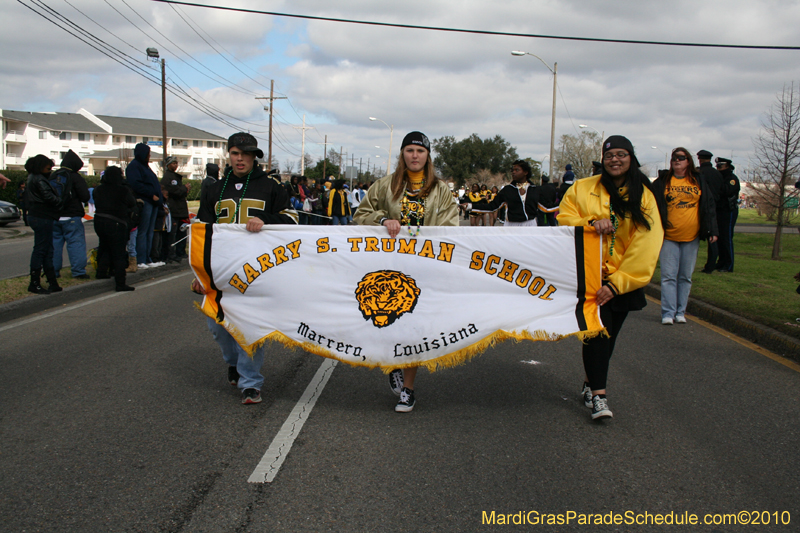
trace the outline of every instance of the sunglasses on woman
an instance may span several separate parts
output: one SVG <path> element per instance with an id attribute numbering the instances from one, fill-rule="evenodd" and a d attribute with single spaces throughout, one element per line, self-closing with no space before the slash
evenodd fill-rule
<path id="1" fill-rule="evenodd" d="M 671 161 L 675 162 L 676 161 L 683 161 L 687 160 L 687 156 L 683 155 L 674 155 L 676 156 L 672 156 Z"/>

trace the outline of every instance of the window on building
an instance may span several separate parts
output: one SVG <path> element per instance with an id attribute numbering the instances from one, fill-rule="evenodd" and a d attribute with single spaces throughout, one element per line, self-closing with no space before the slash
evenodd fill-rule
<path id="1" fill-rule="evenodd" d="M 126 136 L 125 138 L 125 142 L 129 144 L 135 144 L 136 142 L 136 136 Z"/>
<path id="2" fill-rule="evenodd" d="M 180 146 L 182 142 L 180 139 L 172 139 L 171 141 L 171 145 L 174 146 Z"/>
<path id="3" fill-rule="evenodd" d="M 38 138 L 41 139 L 46 139 L 47 137 L 47 131 L 39 131 L 38 134 Z"/>
<path id="4" fill-rule="evenodd" d="M 201 141 L 197 140 L 193 140 L 193 147 L 201 147 Z"/>
<path id="5" fill-rule="evenodd" d="M 142 137 L 142 143 L 147 144 L 150 140 L 150 138 L 148 137 Z"/>
<path id="6" fill-rule="evenodd" d="M 51 158 L 54 158 L 58 156 L 60 154 L 56 151 L 51 151 L 50 154 Z"/>
<path id="7" fill-rule="evenodd" d="M 212 158 L 207 158 L 206 162 L 210 164 L 213 163 L 214 163 L 214 159 Z"/>
<path id="8" fill-rule="evenodd" d="M 78 140 L 81 141 L 88 141 L 89 139 L 89 135 L 85 133 L 78 133 Z"/>
<path id="9" fill-rule="evenodd" d="M 220 144 L 219 142 L 214 142 L 214 148 L 219 148 Z"/>
<path id="10" fill-rule="evenodd" d="M 60 136 L 59 134 L 59 139 L 62 140 L 71 140 L 71 132 L 61 132 Z"/>
<path id="11" fill-rule="evenodd" d="M 119 144 L 121 141 L 121 137 L 117 136 L 116 135 L 113 139 L 114 144 Z"/>
<path id="12" fill-rule="evenodd" d="M 202 165 L 202 158 L 193 158 L 193 165 Z"/>
<path id="13" fill-rule="evenodd" d="M 213 148 L 213 143 L 214 145 L 213 141 L 207 141 L 207 143 L 206 147 L 209 148 Z"/>
<path id="14" fill-rule="evenodd" d="M 64 157 L 66 156 L 67 152 L 62 151 L 60 152 L 59 153 L 59 158 L 63 160 Z"/>
<path id="15" fill-rule="evenodd" d="M 51 136 L 54 137 L 59 137 L 59 132 L 54 131 L 50 131 Z"/>

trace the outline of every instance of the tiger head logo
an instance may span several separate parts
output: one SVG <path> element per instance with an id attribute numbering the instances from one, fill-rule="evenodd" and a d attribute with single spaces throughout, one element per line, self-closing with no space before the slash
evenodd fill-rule
<path id="1" fill-rule="evenodd" d="M 355 293 L 361 313 L 365 319 L 372 319 L 374 326 L 381 328 L 390 325 L 406 312 L 412 312 L 416 305 L 421 291 L 417 286 L 414 279 L 400 272 L 387 270 L 367 273 L 358 284 Z"/>

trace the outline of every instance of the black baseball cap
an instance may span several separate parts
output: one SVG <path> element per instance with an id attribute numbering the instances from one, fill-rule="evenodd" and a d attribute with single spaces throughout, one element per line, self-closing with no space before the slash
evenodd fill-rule
<path id="1" fill-rule="evenodd" d="M 239 132 L 229 136 L 227 150 L 229 151 L 235 147 L 244 152 L 254 152 L 259 159 L 264 157 L 263 151 L 257 147 L 257 139 L 249 133 Z"/>

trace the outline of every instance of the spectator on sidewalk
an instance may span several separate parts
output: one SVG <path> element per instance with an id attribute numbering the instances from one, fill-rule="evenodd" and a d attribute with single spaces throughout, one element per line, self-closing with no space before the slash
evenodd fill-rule
<path id="1" fill-rule="evenodd" d="M 717 217 L 719 221 L 720 216 L 719 212 L 721 208 L 720 204 L 723 193 L 723 179 L 721 174 L 712 166 L 711 161 L 713 154 L 706 150 L 700 150 L 697 154 L 700 173 L 704 176 L 705 180 L 709 187 L 709 192 L 713 197 L 717 212 Z M 709 239 L 708 246 L 707 261 L 701 272 L 708 274 L 712 274 L 717 267 L 719 256 L 719 241 L 711 242 Z"/>
<path id="2" fill-rule="evenodd" d="M 28 159 L 25 164 L 25 168 L 28 174 L 27 184 L 30 226 L 34 233 L 34 240 L 30 263 L 30 282 L 27 291 L 37 294 L 48 294 L 62 290 L 57 281 L 53 267 L 53 224 L 58 218 L 63 205 L 63 191 L 69 187 L 69 175 L 61 175 L 58 180 L 52 175 L 53 161 L 42 153 Z M 40 278 L 43 269 L 49 285 L 48 290 L 41 286 Z"/>
<path id="3" fill-rule="evenodd" d="M 85 232 L 83 220 L 85 213 L 85 204 L 89 202 L 90 196 L 89 190 L 85 180 L 78 172 L 83 166 L 83 161 L 74 151 L 69 150 L 62 160 L 60 169 L 54 172 L 55 177 L 66 173 L 69 177 L 69 187 L 64 192 L 64 203 L 58 220 L 54 221 L 53 232 L 53 264 L 56 277 L 60 277 L 60 272 L 62 265 L 63 250 L 65 243 L 69 260 L 72 277 L 78 279 L 90 279 L 86 271 L 87 261 Z"/>
<path id="4" fill-rule="evenodd" d="M 94 189 L 95 210 L 94 228 L 99 240 L 97 258 L 96 279 L 109 279 L 109 269 L 113 268 L 115 283 L 115 291 L 120 292 L 134 291 L 134 287 L 126 285 L 126 269 L 128 262 L 126 248 L 129 232 L 130 214 L 136 203 L 132 190 L 124 184 L 122 170 L 116 166 L 108 166 L 103 173 L 100 185 Z"/>
<path id="5" fill-rule="evenodd" d="M 717 207 L 717 220 L 719 228 L 719 259 L 716 269 L 721 272 L 733 272 L 734 264 L 734 256 L 733 237 L 735 225 L 738 215 L 738 204 L 740 189 L 740 183 L 738 177 L 732 172 L 735 168 L 730 159 L 717 157 L 715 161 L 717 169 L 722 177 L 721 197 L 719 201 L 722 205 Z"/>
<path id="6" fill-rule="evenodd" d="M 156 211 L 165 204 L 161 192 L 161 186 L 155 173 L 149 166 L 151 149 L 147 144 L 139 143 L 134 147 L 134 160 L 127 165 L 125 172 L 128 184 L 133 190 L 135 197 L 143 201 L 135 245 L 138 268 L 147 268 L 155 265 L 149 255 L 152 248 L 153 235 L 156 219 Z"/>
<path id="7" fill-rule="evenodd" d="M 185 231 L 180 229 L 182 225 L 190 222 L 188 204 L 187 200 L 189 187 L 183 183 L 183 175 L 176 172 L 179 164 L 177 158 L 170 155 L 165 161 L 164 175 L 161 181 L 161 188 L 167 192 L 166 203 L 169 209 L 171 221 L 171 225 L 168 229 L 171 246 L 168 259 L 162 258 L 161 261 L 171 260 L 175 262 L 179 262 L 187 257 L 186 248 Z"/>

